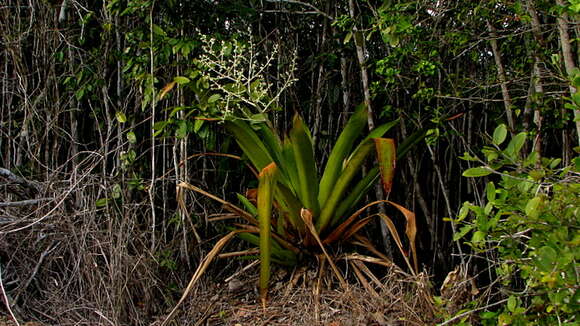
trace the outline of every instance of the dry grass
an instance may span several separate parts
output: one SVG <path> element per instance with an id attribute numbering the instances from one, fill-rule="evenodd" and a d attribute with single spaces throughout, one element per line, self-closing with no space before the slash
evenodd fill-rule
<path id="1" fill-rule="evenodd" d="M 205 282 L 189 298 L 178 317 L 172 321 L 172 325 L 279 325 L 326 325 L 330 326 L 369 325 L 427 325 L 434 324 L 435 318 L 433 313 L 435 308 L 431 300 L 429 282 L 423 277 L 402 278 L 400 274 L 393 271 L 369 292 L 368 288 L 351 281 L 346 291 L 340 288 L 337 281 L 326 280 L 317 294 L 315 273 L 303 273 L 297 283 L 289 280 L 296 278 L 287 274 L 274 283 L 267 308 L 262 309 L 257 291 L 257 270 L 250 270 L 243 275 L 244 281 L 235 278 L 228 283 L 218 284 L 214 282 Z M 163 318 L 159 318 L 157 325 L 161 323 Z"/>
<path id="2" fill-rule="evenodd" d="M 13 312 L 20 321 L 39 321 L 46 325 L 158 325 L 173 307 L 196 267 L 195 257 L 200 257 L 215 241 L 209 238 L 206 243 L 191 246 L 188 256 L 181 256 L 184 238 L 193 243 L 193 234 L 174 228 L 175 233 L 151 252 L 146 220 L 140 221 L 149 207 L 147 199 L 132 205 L 95 207 L 95 202 L 104 196 L 101 177 L 85 174 L 81 182 L 64 179 L 58 182 L 37 182 L 36 186 L 44 197 L 55 199 L 31 206 L 2 208 L 2 215 L 11 219 L 0 224 L 0 261 L 2 284 Z M 372 278 L 361 262 L 341 265 L 349 285 L 344 290 L 329 271 L 320 282 L 315 268 L 287 273 L 279 271 L 273 281 L 267 309 L 262 309 L 256 289 L 258 272 L 257 265 L 243 270 L 245 262 L 226 259 L 213 262 L 201 282 L 181 307 L 172 325 L 324 325 L 335 326 L 358 325 L 432 325 L 435 319 L 430 283 L 424 275 L 410 276 L 395 268 L 378 272 L 388 275 L 380 280 Z M 162 266 L 161 251 L 169 252 L 177 267 L 172 270 Z M 3 198 L 6 203 L 14 198 Z"/>

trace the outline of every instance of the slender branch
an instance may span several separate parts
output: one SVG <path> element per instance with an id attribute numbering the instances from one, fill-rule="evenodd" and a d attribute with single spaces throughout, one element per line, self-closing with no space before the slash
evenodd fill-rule
<path id="1" fill-rule="evenodd" d="M 487 22 L 487 26 L 491 36 L 490 42 L 496 65 L 498 77 L 501 83 L 501 87 L 503 100 L 505 108 L 506 116 L 510 132 L 513 136 L 515 125 L 514 120 L 511 107 L 512 107 L 512 103 L 511 99 L 507 85 L 506 73 L 501 59 L 501 55 L 497 41 L 496 29 L 488 20 Z"/>
<path id="2" fill-rule="evenodd" d="M 6 202 L 0 202 L 0 207 L 18 207 L 34 205 L 38 204 L 42 202 L 54 200 L 54 198 L 41 198 L 37 199 L 25 200 L 20 201 Z"/>
<path id="3" fill-rule="evenodd" d="M 316 13 L 325 17 L 331 20 L 334 20 L 334 18 L 328 14 L 321 10 L 317 8 L 313 5 L 309 3 L 293 0 L 267 0 L 267 2 L 276 3 L 283 3 L 296 4 L 310 8 Z"/>
<path id="4" fill-rule="evenodd" d="M 6 291 L 3 284 L 1 272 L 1 265 L 0 267 L 0 290 L 2 293 L 2 297 L 9 313 L 13 320 L 17 326 L 21 326 L 20 325 L 12 310 Z"/>
<path id="5" fill-rule="evenodd" d="M 479 308 L 468 311 L 465 312 L 455 316 L 453 318 L 449 319 L 444 322 L 440 324 L 437 325 L 439 326 L 443 326 L 448 324 L 458 319 L 463 318 L 463 317 L 478 311 L 484 310 L 491 307 L 502 304 L 508 301 L 508 299 L 504 299 L 499 301 Z"/>

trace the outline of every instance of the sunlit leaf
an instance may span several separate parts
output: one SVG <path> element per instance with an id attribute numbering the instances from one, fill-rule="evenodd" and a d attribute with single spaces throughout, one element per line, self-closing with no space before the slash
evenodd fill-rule
<path id="1" fill-rule="evenodd" d="M 127 121 L 126 115 L 122 112 L 121 111 L 117 111 L 116 114 L 116 118 L 119 123 L 126 123 Z"/>
<path id="2" fill-rule="evenodd" d="M 506 155 L 507 155 L 513 158 L 518 154 L 525 143 L 527 135 L 527 133 L 525 132 L 521 132 L 512 138 L 510 142 L 505 150 Z"/>
<path id="3" fill-rule="evenodd" d="M 186 77 L 182 76 L 177 76 L 175 77 L 174 78 L 174 82 L 180 85 L 186 84 L 190 82 L 190 79 Z"/>
<path id="4" fill-rule="evenodd" d="M 462 175 L 465 177 L 477 177 L 486 176 L 492 173 L 492 170 L 486 167 L 474 167 L 476 168 L 471 168 L 464 171 Z"/>
<path id="5" fill-rule="evenodd" d="M 528 201 L 525 208 L 525 212 L 529 217 L 536 218 L 538 217 L 540 212 L 538 208 L 541 202 L 541 197 L 534 197 Z"/>
<path id="6" fill-rule="evenodd" d="M 507 128 L 505 124 L 500 124 L 495 130 L 493 134 L 493 142 L 495 145 L 499 145 L 505 141 L 507 134 Z"/>

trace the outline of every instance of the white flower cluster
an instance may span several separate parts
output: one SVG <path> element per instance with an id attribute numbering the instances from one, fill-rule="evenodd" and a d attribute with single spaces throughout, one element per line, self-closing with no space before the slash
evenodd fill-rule
<path id="1" fill-rule="evenodd" d="M 251 42 L 244 42 L 236 40 L 221 41 L 206 35 L 201 36 L 203 53 L 197 61 L 209 83 L 210 87 L 220 92 L 221 97 L 220 102 L 223 119 L 234 117 L 245 119 L 255 119 L 265 113 L 277 107 L 280 96 L 295 81 L 294 74 L 296 66 L 295 60 L 296 54 L 292 55 L 286 68 L 280 64 L 281 57 L 279 56 L 278 45 L 274 46 L 270 54 L 264 55 L 257 50 L 257 46 Z M 268 74 L 274 62 L 279 69 L 287 68 L 282 72 L 277 74 L 276 83 L 269 82 Z"/>

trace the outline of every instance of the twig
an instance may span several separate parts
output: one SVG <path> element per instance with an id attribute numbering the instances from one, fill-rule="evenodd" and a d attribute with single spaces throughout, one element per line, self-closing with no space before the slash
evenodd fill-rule
<path id="1" fill-rule="evenodd" d="M 8 202 L 0 202 L 0 207 L 18 207 L 34 205 L 41 203 L 41 202 L 54 200 L 54 198 L 40 198 L 38 199 L 34 199 L 18 201 Z"/>
<path id="2" fill-rule="evenodd" d="M 449 319 L 444 322 L 440 324 L 437 325 L 439 326 L 443 326 L 448 324 L 458 319 L 468 315 L 475 312 L 489 308 L 503 303 L 508 301 L 508 299 L 504 299 L 499 301 L 482 307 L 468 311 L 465 312 L 455 316 L 453 318 Z"/>
<path id="3" fill-rule="evenodd" d="M 8 297 L 4 288 L 4 287 L 1 274 L 1 265 L 0 268 L 0 290 L 2 291 L 2 295 L 4 300 L 4 302 L 10 315 L 17 326 L 21 326 L 20 325 L 12 310 L 9 302 Z"/>
<path id="4" fill-rule="evenodd" d="M 310 8 L 315 12 L 331 20 L 334 20 L 334 18 L 326 13 L 317 8 L 313 5 L 309 3 L 293 0 L 267 0 L 267 2 L 276 3 L 282 3 L 297 4 L 303 6 L 309 7 Z"/>
<path id="5" fill-rule="evenodd" d="M 38 189 L 36 185 L 35 185 L 31 182 L 23 178 L 16 175 L 12 172 L 9 170 L 4 168 L 0 168 L 0 177 L 1 177 L 7 180 L 9 184 L 17 184 L 22 186 L 35 192 L 38 192 Z"/>
<path id="6" fill-rule="evenodd" d="M 18 292 L 15 297 L 15 302 L 19 300 L 20 295 L 26 290 L 32 281 L 36 276 L 39 270 L 42 263 L 46 257 L 50 253 L 55 249 L 57 248 L 57 245 L 55 245 L 56 241 L 52 241 L 54 242 L 44 250 L 35 266 L 31 275 L 28 279 L 23 286 L 20 287 Z"/>

